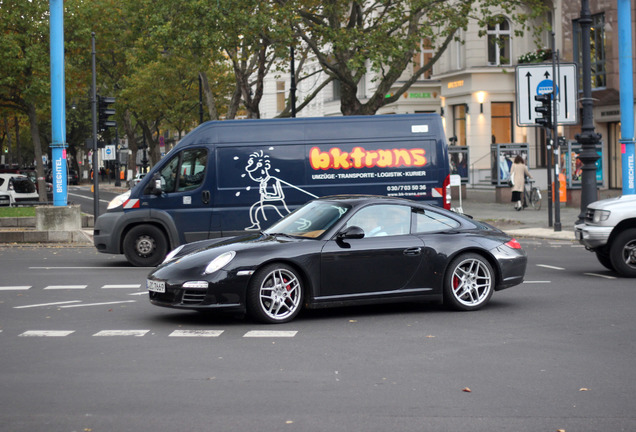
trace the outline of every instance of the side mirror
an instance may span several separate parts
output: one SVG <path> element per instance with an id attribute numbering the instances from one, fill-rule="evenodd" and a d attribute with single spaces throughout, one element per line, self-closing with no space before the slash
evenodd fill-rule
<path id="1" fill-rule="evenodd" d="M 340 239 L 360 239 L 364 238 L 365 234 L 363 229 L 357 226 L 350 226 L 338 233 L 337 238 Z"/>
<path id="2" fill-rule="evenodd" d="M 156 195 L 161 195 L 163 191 L 162 186 L 161 177 L 159 173 L 155 173 L 153 177 L 153 181 L 154 185 L 152 193 Z"/>

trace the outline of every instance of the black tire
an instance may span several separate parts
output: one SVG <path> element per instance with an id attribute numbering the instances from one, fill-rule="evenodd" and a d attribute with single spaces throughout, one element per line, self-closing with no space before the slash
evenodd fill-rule
<path id="1" fill-rule="evenodd" d="M 538 190 L 534 187 L 531 191 L 530 198 L 531 204 L 535 210 L 540 210 L 541 208 L 541 198 L 540 198 Z"/>
<path id="2" fill-rule="evenodd" d="M 613 266 L 609 255 L 605 249 L 601 249 L 603 250 L 595 250 L 595 253 L 598 261 L 606 268 L 612 271 L 616 271 L 615 270 Z"/>
<path id="3" fill-rule="evenodd" d="M 296 270 L 286 264 L 278 263 L 268 265 L 258 270 L 254 275 L 248 287 L 247 298 L 248 313 L 254 319 L 261 322 L 271 324 L 288 322 L 294 319 L 302 308 L 303 296 L 303 287 L 302 280 Z"/>
<path id="4" fill-rule="evenodd" d="M 468 311 L 477 310 L 486 305 L 492 296 L 495 285 L 495 274 L 489 262 L 483 256 L 473 253 L 466 253 L 455 258 L 450 264 L 444 279 L 444 285 L 443 289 L 444 303 L 448 306 L 456 310 Z"/>
<path id="5" fill-rule="evenodd" d="M 132 228 L 126 235 L 123 242 L 123 251 L 128 261 L 135 266 L 144 267 L 154 267 L 160 264 L 165 257 L 168 251 L 168 243 L 164 233 L 158 227 L 151 225 L 139 225 Z"/>
<path id="6" fill-rule="evenodd" d="M 630 228 L 622 232 L 615 237 L 610 246 L 610 259 L 615 271 L 623 277 L 636 277 L 636 228 Z"/>

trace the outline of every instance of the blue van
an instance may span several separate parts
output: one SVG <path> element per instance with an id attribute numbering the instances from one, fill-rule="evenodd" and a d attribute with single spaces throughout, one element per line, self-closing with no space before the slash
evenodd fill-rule
<path id="1" fill-rule="evenodd" d="M 106 213 L 98 217 L 94 230 L 94 244 L 99 252 L 124 255 L 135 266 L 154 266 L 159 264 L 170 250 L 181 244 L 204 239 L 237 235 L 247 231 L 264 229 L 302 204 L 317 197 L 340 194 L 366 194 L 396 196 L 429 202 L 450 209 L 449 167 L 448 150 L 440 116 L 436 114 L 216 121 L 204 123 L 188 134 L 132 189 L 111 202 Z"/>

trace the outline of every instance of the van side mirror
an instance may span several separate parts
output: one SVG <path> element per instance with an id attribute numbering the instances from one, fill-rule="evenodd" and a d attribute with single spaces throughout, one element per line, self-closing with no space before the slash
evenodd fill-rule
<path id="1" fill-rule="evenodd" d="M 156 195 L 160 195 L 163 193 L 162 186 L 161 177 L 159 173 L 155 173 L 153 177 L 153 181 L 154 185 L 153 188 L 152 193 Z"/>
<path id="2" fill-rule="evenodd" d="M 364 238 L 365 234 L 363 229 L 357 226 L 350 226 L 338 233 L 337 238 L 341 240 L 346 239 L 360 239 Z"/>

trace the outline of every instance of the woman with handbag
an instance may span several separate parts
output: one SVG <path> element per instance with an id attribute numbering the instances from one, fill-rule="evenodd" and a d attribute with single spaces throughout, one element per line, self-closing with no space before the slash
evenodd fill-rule
<path id="1" fill-rule="evenodd" d="M 519 211 L 526 206 L 525 201 L 523 205 L 521 201 L 524 188 L 525 178 L 527 176 L 532 178 L 524 162 L 523 156 L 517 155 L 512 166 L 511 165 L 509 181 L 512 188 L 512 195 L 511 202 L 515 202 L 515 209 Z"/>

